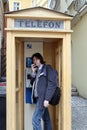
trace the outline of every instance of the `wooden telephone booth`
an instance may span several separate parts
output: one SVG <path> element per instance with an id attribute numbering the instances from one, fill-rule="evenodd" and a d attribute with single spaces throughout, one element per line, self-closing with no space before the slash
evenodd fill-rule
<path id="1" fill-rule="evenodd" d="M 7 126 L 6 130 L 25 130 L 24 122 L 27 122 L 24 117 L 25 115 L 24 111 L 26 111 L 24 107 L 25 101 L 24 84 L 25 80 L 24 71 L 25 53 L 26 53 L 24 49 L 24 42 L 27 41 L 33 42 L 33 45 L 35 45 L 34 52 L 39 51 L 41 47 L 42 49 L 41 53 L 42 53 L 44 57 L 46 62 L 49 63 L 58 70 L 59 74 L 59 85 L 61 88 L 62 93 L 61 100 L 59 105 L 55 107 L 49 107 L 52 121 L 53 125 L 53 130 L 71 130 L 71 31 L 72 33 L 71 26 L 70 27 L 72 17 L 68 15 L 41 7 L 37 7 L 33 8 L 25 9 L 22 10 L 9 12 L 5 14 L 5 17 L 7 21 L 7 27 L 5 28 L 7 35 Z M 27 127 L 27 130 L 29 129 L 30 130 L 32 129 Z M 34 44 L 35 40 L 37 42 Z M 40 43 L 42 43 L 42 47 L 41 45 Z"/>

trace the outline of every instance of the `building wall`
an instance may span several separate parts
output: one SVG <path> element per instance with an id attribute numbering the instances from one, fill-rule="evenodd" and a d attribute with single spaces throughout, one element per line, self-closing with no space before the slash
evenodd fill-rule
<path id="1" fill-rule="evenodd" d="M 57 0 L 57 4 L 58 2 L 57 6 L 57 10 L 61 12 L 67 12 L 67 10 L 72 1 L 73 0 Z"/>
<path id="2" fill-rule="evenodd" d="M 1 75 L 1 29 L 0 31 L 0 77 Z"/>
<path id="3" fill-rule="evenodd" d="M 4 12 L 3 8 L 3 4 L 2 0 L 0 2 L 0 25 L 1 37 L 2 39 L 3 29 L 3 12 Z M 1 46 L 1 45 L 0 44 L 0 46 Z"/>
<path id="4" fill-rule="evenodd" d="M 60 0 L 60 10 L 58 11 L 62 12 L 66 12 L 67 11 L 67 7 L 66 0 Z"/>
<path id="5" fill-rule="evenodd" d="M 71 15 L 75 16 L 77 13 L 77 11 L 75 11 L 75 6 L 73 2 L 68 8 L 68 13 Z"/>
<path id="6" fill-rule="evenodd" d="M 15 3 L 13 2 L 19 2 L 20 4 L 20 9 L 23 9 L 31 7 L 39 6 L 48 7 L 48 1 L 50 0 L 36 0 L 38 1 L 34 0 L 9 0 L 9 10 L 12 11 L 14 10 L 13 4 Z"/>
<path id="7" fill-rule="evenodd" d="M 74 0 L 58 0 L 57 3 L 56 10 L 60 11 L 61 12 L 66 13 L 72 15 L 74 15 L 78 12 L 75 11 L 74 4 L 75 4 Z"/>
<path id="8" fill-rule="evenodd" d="M 71 48 L 72 52 L 72 85 L 76 87 L 79 92 L 79 94 L 85 98 L 87 98 L 87 68 L 86 70 L 87 64 L 87 38 L 86 33 L 87 35 L 87 13 L 84 15 L 79 19 L 80 18 L 76 18 L 80 20 L 77 23 L 77 24 L 72 27 L 73 32 L 72 35 L 72 50 Z M 77 2 L 78 0 L 75 1 L 71 0 L 60 0 L 60 4 L 58 6 L 58 11 L 65 12 L 69 14 L 74 16 L 76 15 L 78 10 L 78 6 Z M 81 3 L 80 7 L 83 6 L 83 3 Z M 60 9 L 59 7 L 60 5 Z"/>
<path id="9" fill-rule="evenodd" d="M 65 0 L 67 5 L 68 8 L 71 4 L 73 0 Z"/>
<path id="10" fill-rule="evenodd" d="M 87 32 L 87 13 L 86 13 L 73 28 L 72 28 L 74 32 L 72 34 L 72 82 L 73 86 L 76 86 L 78 90 L 80 95 L 86 98 L 87 98 L 87 68 L 86 70 L 87 66 L 87 34 L 86 36 Z"/>
<path id="11" fill-rule="evenodd" d="M 33 0 L 32 2 L 32 6 L 39 6 L 48 7 L 48 2 L 51 0 Z"/>
<path id="12" fill-rule="evenodd" d="M 1 46 L 2 42 L 3 30 L 3 4 L 2 0 L 0 2 L 0 77 L 1 75 L 1 48 L 2 44 Z"/>
<path id="13" fill-rule="evenodd" d="M 9 0 L 9 11 L 13 11 L 14 10 L 13 7 L 13 3 L 16 2 L 20 2 L 20 9 L 23 9 L 31 7 L 32 3 L 32 0 Z"/>
<path id="14" fill-rule="evenodd" d="M 5 43 L 6 39 L 6 32 L 4 31 L 5 25 L 5 21 L 3 12 L 4 13 L 8 11 L 8 0 L 0 0 L 0 20 L 1 34 L 1 39 L 0 43 L 1 41 L 0 45 L 1 43 L 0 47 L 1 51 L 0 49 L 1 55 L 0 53 L 1 58 L 0 56 L 1 62 L 0 60 L 1 72 L 1 76 L 6 76 L 6 41 Z M 2 63 L 2 64 L 1 65 L 1 63 Z M 4 73 L 3 74 L 3 72 L 4 72 Z"/>

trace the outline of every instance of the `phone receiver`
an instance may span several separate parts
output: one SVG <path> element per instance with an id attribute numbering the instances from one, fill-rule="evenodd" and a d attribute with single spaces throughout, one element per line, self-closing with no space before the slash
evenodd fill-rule
<path id="1" fill-rule="evenodd" d="M 34 68 L 38 68 L 38 66 L 34 66 Z"/>

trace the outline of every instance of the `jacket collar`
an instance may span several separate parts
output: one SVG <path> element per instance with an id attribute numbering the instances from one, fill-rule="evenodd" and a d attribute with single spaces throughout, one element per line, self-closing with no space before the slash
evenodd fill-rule
<path id="1" fill-rule="evenodd" d="M 41 70 L 43 66 L 43 65 L 42 63 L 38 69 Z"/>
<path id="2" fill-rule="evenodd" d="M 43 75 L 46 76 L 46 64 L 43 64 L 43 66 L 40 74 L 39 77 Z"/>

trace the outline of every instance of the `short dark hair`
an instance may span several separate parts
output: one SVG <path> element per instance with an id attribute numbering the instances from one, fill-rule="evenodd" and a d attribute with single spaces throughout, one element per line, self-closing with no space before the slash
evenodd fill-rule
<path id="1" fill-rule="evenodd" d="M 34 57 L 38 59 L 39 59 L 41 64 L 45 64 L 45 62 L 42 55 L 39 53 L 34 53 L 31 58 L 32 58 L 32 61 Z"/>

